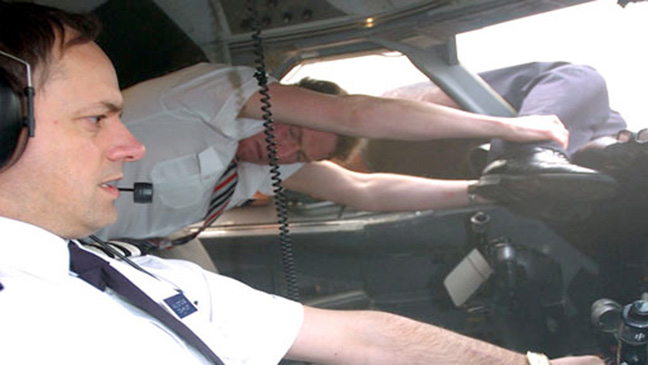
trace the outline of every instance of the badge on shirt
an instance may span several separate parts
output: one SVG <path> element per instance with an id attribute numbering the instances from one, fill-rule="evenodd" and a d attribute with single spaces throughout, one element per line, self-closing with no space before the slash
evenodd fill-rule
<path id="1" fill-rule="evenodd" d="M 181 319 L 197 311 L 197 308 L 181 293 L 163 300 L 173 312 Z"/>

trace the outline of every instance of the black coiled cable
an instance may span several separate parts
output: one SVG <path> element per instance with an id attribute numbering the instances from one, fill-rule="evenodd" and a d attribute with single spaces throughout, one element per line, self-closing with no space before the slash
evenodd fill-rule
<path id="1" fill-rule="evenodd" d="M 261 27 L 259 23 L 259 17 L 254 0 L 248 1 L 248 10 L 252 16 L 251 17 L 252 36 L 254 49 L 256 70 L 255 74 L 260 90 L 263 115 L 264 125 L 271 176 L 279 227 L 279 240 L 282 254 L 282 258 L 287 289 L 287 297 L 299 302 L 300 298 L 297 280 L 297 274 L 295 266 L 291 238 L 289 234 L 289 228 L 287 208 L 285 192 L 281 184 L 282 180 L 280 176 L 274 132 L 274 123 L 272 116 L 269 89 L 267 83 L 267 75 L 265 66 L 263 46 L 261 36 Z"/>

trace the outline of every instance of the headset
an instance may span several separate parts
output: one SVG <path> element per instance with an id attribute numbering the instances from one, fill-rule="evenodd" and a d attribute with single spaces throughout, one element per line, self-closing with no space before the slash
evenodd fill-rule
<path id="1" fill-rule="evenodd" d="M 11 87 L 6 75 L 0 73 L 0 171 L 3 171 L 17 161 L 22 154 L 28 141 L 28 137 L 33 137 L 35 132 L 34 111 L 34 98 L 35 92 L 33 87 L 32 78 L 31 65 L 26 61 L 8 53 L 0 51 L 0 57 L 8 58 L 11 61 L 21 63 L 25 68 L 26 87 L 23 90 L 22 95 L 18 93 Z"/>

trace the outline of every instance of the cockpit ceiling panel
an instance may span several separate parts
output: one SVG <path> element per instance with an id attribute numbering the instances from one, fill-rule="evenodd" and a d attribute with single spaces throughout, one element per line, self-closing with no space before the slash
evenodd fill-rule
<path id="1" fill-rule="evenodd" d="M 374 32 L 379 32 L 383 24 L 394 34 L 393 27 L 397 25 L 423 33 L 447 36 L 501 22 L 586 2 L 592 0 L 325 0 L 256 0 L 258 12 L 266 37 L 287 40 L 295 38 L 326 36 L 364 23 L 367 17 L 374 17 L 376 26 Z M 246 40 L 249 35 L 250 14 L 247 0 L 134 0 L 139 1 L 154 1 L 198 46 L 207 47 L 222 43 L 228 44 Z M 36 2 L 77 11 L 88 11 L 108 1 L 122 1 L 118 0 L 36 0 Z"/>

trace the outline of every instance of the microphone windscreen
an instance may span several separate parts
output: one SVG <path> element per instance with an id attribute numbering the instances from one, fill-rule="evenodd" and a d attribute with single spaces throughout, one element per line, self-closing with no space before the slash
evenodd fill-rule
<path id="1" fill-rule="evenodd" d="M 133 199 L 135 203 L 144 203 L 144 204 L 152 202 L 153 192 L 153 186 L 151 183 L 135 182 L 133 190 Z"/>

